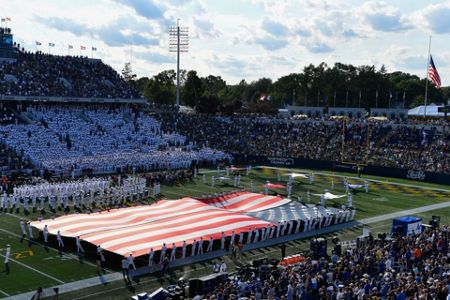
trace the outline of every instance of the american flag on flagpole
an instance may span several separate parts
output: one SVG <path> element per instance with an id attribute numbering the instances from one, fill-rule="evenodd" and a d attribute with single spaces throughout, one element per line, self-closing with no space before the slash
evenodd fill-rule
<path id="1" fill-rule="evenodd" d="M 441 86 L 441 80 L 438 72 L 434 64 L 434 62 L 431 55 L 430 54 L 430 59 L 428 71 L 428 74 L 432 82 L 436 87 L 436 88 L 440 88 Z"/>

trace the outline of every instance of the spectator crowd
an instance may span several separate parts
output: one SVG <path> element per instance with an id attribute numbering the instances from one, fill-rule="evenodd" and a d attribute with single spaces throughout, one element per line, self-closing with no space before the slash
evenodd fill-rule
<path id="1" fill-rule="evenodd" d="M 450 255 L 448 251 L 449 233 L 448 225 L 440 229 L 428 229 L 422 233 L 404 237 L 396 235 L 391 237 L 374 239 L 371 235 L 364 241 L 359 241 L 355 247 L 350 247 L 341 253 L 334 251 L 330 257 L 314 257 L 308 254 L 302 262 L 288 266 L 273 266 L 269 272 L 243 272 L 228 277 L 232 279 L 219 284 L 214 291 L 204 295 L 198 295 L 193 299 L 221 299 L 225 300 L 242 299 L 302 299 L 382 299 L 404 300 L 409 299 L 432 299 L 445 300 L 450 298 Z"/>
<path id="2" fill-rule="evenodd" d="M 347 121 L 339 119 L 315 120 L 317 119 L 297 120 L 258 116 L 224 116 L 175 113 L 159 113 L 157 117 L 161 121 L 163 130 L 167 132 L 179 132 L 198 144 L 226 151 L 232 155 L 237 154 L 311 159 L 338 162 L 368 163 L 372 165 L 394 167 L 450 174 L 450 131 L 448 126 L 437 125 L 435 126 L 403 122 L 396 123 L 358 119 Z"/>
<path id="3" fill-rule="evenodd" d="M 0 95 L 35 96 L 82 97 L 87 98 L 141 98 L 139 92 L 126 82 L 121 77 L 111 66 L 104 64 L 100 59 L 90 59 L 86 57 L 66 56 L 60 56 L 45 54 L 41 52 L 31 53 L 25 52 L 21 52 L 16 62 L 0 64 Z"/>
<path id="4" fill-rule="evenodd" d="M 102 174 L 118 172 L 148 171 L 164 169 L 187 169 L 195 162 L 205 161 L 211 163 L 228 158 L 227 154 L 206 147 L 196 148 L 195 145 L 186 143 L 185 137 L 176 133 L 165 133 L 161 131 L 160 124 L 157 120 L 142 113 L 123 106 L 115 107 L 109 107 L 104 105 L 88 107 L 84 106 L 67 106 L 59 105 L 41 106 L 28 106 L 23 108 L 22 117 L 28 119 L 29 123 L 8 124 L 0 127 L 0 142 L 12 149 L 19 155 L 31 161 L 42 173 L 46 170 L 52 173 L 76 176 L 87 170 L 94 174 Z"/>

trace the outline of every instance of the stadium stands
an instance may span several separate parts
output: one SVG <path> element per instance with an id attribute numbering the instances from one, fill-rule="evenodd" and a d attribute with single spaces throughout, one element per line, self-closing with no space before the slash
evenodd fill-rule
<path id="1" fill-rule="evenodd" d="M 224 116 L 160 113 L 158 117 L 163 125 L 163 130 L 177 132 L 186 135 L 190 140 L 213 148 L 225 150 L 232 154 L 238 154 L 302 158 L 340 162 L 343 161 L 361 163 L 367 162 L 372 165 L 424 170 L 441 173 L 450 174 L 450 132 L 445 125 L 438 132 L 436 128 L 441 125 L 432 126 L 405 122 L 395 123 L 380 121 L 367 121 L 363 119 L 354 119 L 345 124 L 342 120 L 322 119 L 310 119 L 299 121 L 270 117 Z M 342 151 L 342 138 L 345 138 L 344 151 Z"/>
<path id="2" fill-rule="evenodd" d="M 21 123 L 4 125 L 0 127 L 0 141 L 29 160 L 42 171 L 47 170 L 55 174 L 80 175 L 82 171 L 89 170 L 95 174 L 115 173 L 127 170 L 145 171 L 163 169 L 172 169 L 189 168 L 193 161 L 203 161 L 214 162 L 228 157 L 225 153 L 207 148 L 196 149 L 192 144 L 187 145 L 184 137 L 175 133 L 168 134 L 161 132 L 159 122 L 152 118 L 143 114 L 124 107 L 111 108 L 105 105 L 87 106 L 40 105 L 26 107 L 22 113 L 30 120 L 30 124 Z"/>
<path id="3" fill-rule="evenodd" d="M 8 95 L 29 96 L 48 96 L 71 97 L 98 98 L 141 98 L 140 94 L 129 84 L 125 82 L 117 72 L 111 67 L 103 63 L 101 60 L 82 57 L 68 56 L 59 56 L 44 54 L 40 52 L 35 53 L 21 52 L 16 62 L 0 64 L 0 94 Z"/>
<path id="4" fill-rule="evenodd" d="M 448 226 L 441 229 L 432 229 L 415 236 L 374 239 L 370 236 L 366 241 L 360 241 L 354 246 L 347 249 L 341 254 L 334 252 L 329 256 L 316 259 L 307 254 L 300 263 L 288 267 L 272 265 L 264 265 L 258 268 L 253 268 L 247 273 L 245 268 L 221 281 L 213 288 L 204 293 L 200 289 L 194 292 L 198 299 L 447 299 L 450 281 L 450 275 L 448 265 Z"/>

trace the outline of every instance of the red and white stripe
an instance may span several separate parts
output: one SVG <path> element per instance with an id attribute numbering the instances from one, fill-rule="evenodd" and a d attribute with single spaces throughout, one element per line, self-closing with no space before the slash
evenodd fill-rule
<path id="1" fill-rule="evenodd" d="M 277 196 L 273 196 L 260 194 L 247 192 L 237 192 L 215 198 L 205 199 L 199 199 L 204 202 L 211 205 L 231 211 L 240 212 L 255 212 L 264 210 L 269 209 L 275 207 L 281 206 L 290 202 L 290 199 L 285 198 Z"/>
<path id="2" fill-rule="evenodd" d="M 76 214 L 57 218 L 53 220 L 47 220 L 32 222 L 32 226 L 41 229 L 47 224 L 50 233 L 55 234 L 59 230 L 62 236 L 71 237 L 79 236 L 83 240 L 102 247 L 104 249 L 122 255 L 132 252 L 135 257 L 148 253 L 149 249 L 159 250 L 164 242 L 169 247 L 174 243 L 179 247 L 185 240 L 189 245 L 194 239 L 199 240 L 202 236 L 205 241 L 211 236 L 215 239 L 220 239 L 222 231 L 228 237 L 233 230 L 237 235 L 242 231 L 248 231 L 249 229 L 267 227 L 270 223 L 256 218 L 218 208 L 188 197 L 180 200 L 170 201 L 163 200 L 153 205 L 111 210 L 112 211 L 92 214 Z"/>

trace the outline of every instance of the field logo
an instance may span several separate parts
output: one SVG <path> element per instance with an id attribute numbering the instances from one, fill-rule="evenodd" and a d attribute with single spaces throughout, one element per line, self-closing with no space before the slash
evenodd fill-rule
<path id="1" fill-rule="evenodd" d="M 294 159 L 290 158 L 284 158 L 272 157 L 268 157 L 267 159 L 270 164 L 276 165 L 287 166 L 291 166 L 291 168 L 294 164 Z"/>
<path id="2" fill-rule="evenodd" d="M 418 170 L 419 171 L 412 170 L 408 170 L 406 177 L 410 179 L 424 180 L 426 175 L 425 175 L 424 171 Z"/>

